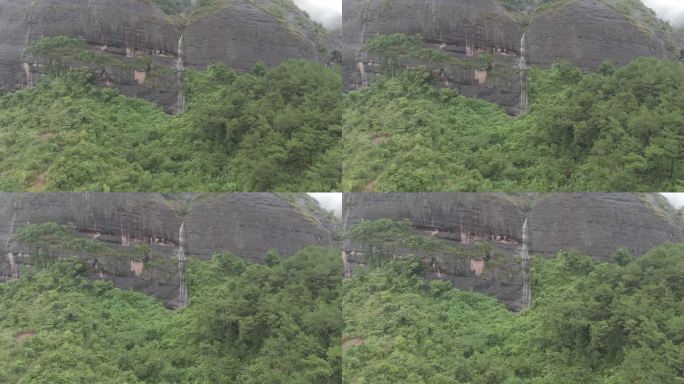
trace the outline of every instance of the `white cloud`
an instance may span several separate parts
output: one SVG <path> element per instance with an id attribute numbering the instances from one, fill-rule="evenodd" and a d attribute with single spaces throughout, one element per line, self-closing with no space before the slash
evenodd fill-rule
<path id="1" fill-rule="evenodd" d="M 333 211 L 337 217 L 342 217 L 342 193 L 309 193 L 309 195 L 319 202 L 320 206 L 329 211 Z"/>
<path id="2" fill-rule="evenodd" d="M 659 17 L 670 22 L 674 26 L 684 26 L 684 1 L 680 0 L 643 0 L 644 4 L 655 11 Z"/>
<path id="3" fill-rule="evenodd" d="M 674 207 L 678 209 L 684 207 L 684 193 L 662 193 L 662 195 L 666 197 Z"/>
<path id="4" fill-rule="evenodd" d="M 342 18 L 342 0 L 294 0 L 298 7 L 308 12 L 312 19 L 319 22 L 330 29 L 341 26 Z"/>
<path id="5" fill-rule="evenodd" d="M 336 28 L 341 25 L 342 15 L 343 0 L 294 0 L 299 7 L 309 13 L 313 19 L 321 23 L 329 28 Z M 684 26 L 684 0 L 643 0 L 644 4 L 651 8 L 657 13 L 659 17 L 670 22 L 673 26 Z"/>

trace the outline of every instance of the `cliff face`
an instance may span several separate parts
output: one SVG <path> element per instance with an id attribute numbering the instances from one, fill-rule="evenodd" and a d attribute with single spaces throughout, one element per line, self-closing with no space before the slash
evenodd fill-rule
<path id="1" fill-rule="evenodd" d="M 593 70 L 606 60 L 610 60 L 618 65 L 624 65 L 641 56 L 651 56 L 665 58 L 667 55 L 663 42 L 623 14 L 599 0 L 575 0 L 558 6 L 535 17 L 528 27 L 529 62 L 544 67 L 549 66 L 555 62 L 566 60 L 587 70 Z"/>
<path id="2" fill-rule="evenodd" d="M 164 13 L 149 3 L 137 0 L 112 1 L 108 0 L 44 0 L 22 1 L 0 0 L 0 89 L 11 90 L 30 87 L 36 82 L 45 65 L 52 59 L 32 56 L 29 50 L 34 41 L 42 37 L 64 36 L 82 38 L 88 50 L 109 54 L 112 59 L 110 64 L 98 68 L 100 82 L 104 85 L 115 86 L 126 95 L 144 97 L 165 106 L 172 111 L 175 107 L 178 86 L 174 70 L 176 62 L 179 36 L 179 28 L 168 20 Z M 146 68 L 133 68 L 137 57 L 147 55 L 157 69 L 158 76 L 147 76 Z M 74 67 L 84 63 L 73 62 Z"/>
<path id="3" fill-rule="evenodd" d="M 399 221 L 409 219 L 415 233 L 444 241 L 449 245 L 464 250 L 473 250 L 479 241 L 486 241 L 492 244 L 494 251 L 490 260 L 474 257 L 464 258 L 446 255 L 420 255 L 428 268 L 428 278 L 437 278 L 452 282 L 457 288 L 482 292 L 497 297 L 513 308 L 519 307 L 520 293 L 522 289 L 520 269 L 520 263 L 516 256 L 521 244 L 523 224 L 528 203 L 527 198 L 502 194 L 453 193 L 419 193 L 403 194 L 399 193 L 379 194 L 354 193 L 344 195 L 344 225 L 347 229 L 362 220 L 374 220 L 387 218 Z M 348 240 L 342 245 L 346 271 L 348 275 L 357 267 L 365 263 L 361 245 Z"/>
<path id="4" fill-rule="evenodd" d="M 171 113 L 178 110 L 178 95 L 183 85 L 177 75 L 178 64 L 201 69 L 212 63 L 223 63 L 239 70 L 248 69 L 260 61 L 270 67 L 290 58 L 300 58 L 326 62 L 328 58 L 326 38 L 299 9 L 288 9 L 279 15 L 272 11 L 274 0 L 235 0 L 200 9 L 188 16 L 166 14 L 150 2 L 142 0 L 38 0 L 27 1 L 0 0 L 0 90 L 14 90 L 29 87 L 34 84 L 46 65 L 57 58 L 32 55 L 29 49 L 36 40 L 42 37 L 66 36 L 84 39 L 87 50 L 107 54 L 106 62 L 91 63 L 73 59 L 63 64 L 73 67 L 88 67 L 94 70 L 102 86 L 114 86 L 126 95 L 143 97 L 160 104 Z"/>
<path id="5" fill-rule="evenodd" d="M 419 2 L 407 0 L 386 1 L 382 0 L 344 0 L 345 84 L 348 89 L 356 89 L 367 85 L 382 68 L 377 64 L 378 58 L 370 56 L 364 51 L 365 44 L 374 36 L 398 33 L 420 36 L 425 47 L 448 53 L 458 60 L 468 62 L 469 58 L 485 53 L 492 54 L 491 65 L 487 68 L 437 66 L 432 68 L 441 77 L 441 86 L 455 86 L 464 96 L 481 98 L 497 103 L 513 114 L 519 113 L 520 89 L 519 64 L 521 60 L 523 33 L 526 37 L 526 64 L 547 67 L 557 61 L 568 61 L 587 70 L 595 69 L 607 59 L 621 66 L 640 56 L 667 57 L 666 43 L 661 36 L 609 5 L 610 0 L 569 0 L 542 7 L 530 14 L 509 11 L 491 0 L 431 0 Z"/>
<path id="6" fill-rule="evenodd" d="M 465 250 L 473 250 L 483 242 L 490 244 L 492 251 L 488 257 L 468 256 L 467 260 L 446 255 L 424 256 L 429 278 L 438 278 L 450 281 L 458 288 L 479 291 L 499 298 L 511 309 L 520 309 L 522 305 L 524 278 L 522 264 L 523 232 L 524 222 L 528 222 L 526 246 L 530 254 L 553 257 L 562 249 L 578 249 L 596 260 L 609 261 L 616 250 L 624 246 L 636 255 L 641 255 L 651 248 L 667 241 L 684 241 L 681 224 L 673 208 L 660 195 L 624 194 L 559 194 L 529 195 L 448 193 L 436 194 L 354 194 L 345 194 L 344 225 L 348 228 L 359 221 L 386 218 L 397 220 L 409 220 L 415 233 L 444 241 L 451 246 Z M 365 262 L 361 245 L 348 240 L 343 245 L 347 273 Z"/>
<path id="7" fill-rule="evenodd" d="M 229 2 L 218 10 L 208 11 L 201 15 L 191 16 L 191 20 L 183 33 L 186 49 L 185 62 L 192 67 L 202 68 L 212 63 L 223 63 L 240 70 L 247 70 L 260 61 L 270 67 L 274 66 L 285 60 L 298 58 L 324 62 L 328 59 L 327 45 L 322 36 L 318 36 L 301 12 L 297 10 L 276 17 L 268 12 L 268 8 L 277 1 L 260 1 L 260 7 L 247 0 L 238 0 Z"/>
<path id="8" fill-rule="evenodd" d="M 181 246 L 184 256 L 208 260 L 216 252 L 228 251 L 256 263 L 272 248 L 286 258 L 307 245 L 333 246 L 330 226 L 304 195 L 240 194 L 179 195 L 170 198 L 160 194 L 45 193 L 41 194 L 0 194 L 0 245 L 3 249 L 0 259 L 0 282 L 16 277 L 22 266 L 32 264 L 36 248 L 19 242 L 14 235 L 27 224 L 54 223 L 70 227 L 75 238 L 89 239 L 97 246 L 106 246 L 106 251 L 74 251 L 55 245 L 56 256 L 80 256 L 92 266 L 91 277 L 110 280 L 119 288 L 136 290 L 160 298 L 170 307 L 179 307 L 178 293 L 182 284 L 179 278 L 186 262 L 178 263 Z M 137 252 L 142 244 L 150 250 L 144 254 Z"/>
<path id="9" fill-rule="evenodd" d="M 259 262 L 266 252 L 275 248 L 281 255 L 290 256 L 306 245 L 333 245 L 329 223 L 315 210 L 307 206 L 306 201 L 310 201 L 306 195 L 289 194 L 281 195 L 247 193 L 243 194 L 236 193 L 219 195 L 207 195 L 190 204 L 189 212 L 185 217 L 187 236 L 186 253 L 199 258 L 205 258 L 218 250 L 226 250 L 253 262 Z"/>
<path id="10" fill-rule="evenodd" d="M 485 98 L 510 107 L 515 107 L 519 98 L 519 86 L 516 81 L 518 60 L 522 28 L 503 7 L 489 0 L 432 0 L 419 2 L 403 0 L 389 2 L 380 0 L 344 0 L 343 14 L 345 81 L 347 88 L 354 89 L 367 85 L 374 75 L 382 70 L 377 63 L 377 58 L 370 56 L 363 49 L 368 40 L 374 36 L 400 33 L 411 36 L 420 35 L 426 47 L 449 53 L 456 59 L 466 61 L 477 58 L 482 53 L 492 53 L 496 76 L 492 76 L 489 69 L 482 70 L 453 68 L 439 68 L 443 86 L 456 85 L 465 96 Z"/>
<path id="11" fill-rule="evenodd" d="M 529 214 L 530 230 L 530 252 L 547 256 L 551 256 L 561 249 L 575 248 L 591 256 L 596 260 L 609 261 L 617 248 L 626 247 L 632 254 L 639 255 L 666 241 L 683 241 L 681 224 L 673 208 L 659 195 L 617 194 L 554 194 L 544 195 L 536 201 Z"/>

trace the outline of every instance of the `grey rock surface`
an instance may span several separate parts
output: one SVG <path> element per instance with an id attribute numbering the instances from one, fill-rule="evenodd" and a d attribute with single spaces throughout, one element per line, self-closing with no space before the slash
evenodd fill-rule
<path id="1" fill-rule="evenodd" d="M 684 27 L 680 27 L 676 32 L 675 36 L 680 50 L 680 61 L 684 61 Z"/>
<path id="2" fill-rule="evenodd" d="M 641 255 L 653 247 L 668 241 L 676 242 L 683 241 L 681 223 L 677 217 L 676 212 L 661 195 L 616 193 L 614 194 L 552 194 L 542 195 L 534 204 L 529 216 L 530 224 L 530 253 L 552 256 L 561 249 L 577 249 L 589 255 L 596 260 L 610 261 L 615 250 L 624 247 L 636 255 Z"/>
<path id="3" fill-rule="evenodd" d="M 31 264 L 31 248 L 18 242 L 13 236 L 21 227 L 29 224 L 54 223 L 72 227 L 75 235 L 88 238 L 122 252 L 134 252 L 136 244 L 148 244 L 154 257 L 134 259 L 91 255 L 87 253 L 76 255 L 86 260 L 92 267 L 92 277 L 110 280 L 119 288 L 136 290 L 160 298 L 170 307 L 178 307 L 176 300 L 179 289 L 177 256 L 180 244 L 180 230 L 183 225 L 183 246 L 187 256 L 207 260 L 216 252 L 230 252 L 252 262 L 260 262 L 265 253 L 273 249 L 286 258 L 308 245 L 335 246 L 330 232 L 336 223 L 328 223 L 306 195 L 244 194 L 218 194 L 192 195 L 71 193 L 11 194 L 2 193 L 0 200 L 0 281 L 11 279 L 13 272 Z M 57 256 L 73 256 L 69 251 Z"/>
<path id="4" fill-rule="evenodd" d="M 662 196 L 655 194 L 632 194 L 626 193 L 604 194 L 582 193 L 574 194 L 489 194 L 448 193 L 380 194 L 351 193 L 344 196 L 344 225 L 347 229 L 362 220 L 374 220 L 385 218 L 410 221 L 414 233 L 442 240 L 449 246 L 471 251 L 479 241 L 489 243 L 493 250 L 490 258 L 474 257 L 464 260 L 442 255 L 436 256 L 420 255 L 428 268 L 428 278 L 437 278 L 450 281 L 458 288 L 482 292 L 498 298 L 514 311 L 521 308 L 522 286 L 521 256 L 523 223 L 528 220 L 528 246 L 530 254 L 553 258 L 560 250 L 576 249 L 600 261 L 610 261 L 614 252 L 623 246 L 636 255 L 641 255 L 650 249 L 668 241 L 677 242 L 684 241 L 681 221 L 676 212 Z M 343 245 L 345 271 L 349 276 L 354 269 L 364 265 L 363 246 L 346 239 Z"/>
<path id="5" fill-rule="evenodd" d="M 504 194 L 450 193 L 375 194 L 371 193 L 353 193 L 344 195 L 344 227 L 348 228 L 362 220 L 373 220 L 387 218 L 399 221 L 409 220 L 416 234 L 439 239 L 456 248 L 471 250 L 481 241 L 491 243 L 494 250 L 489 261 L 479 257 L 459 257 L 452 255 L 420 255 L 427 267 L 427 278 L 451 281 L 458 289 L 473 290 L 491 295 L 500 299 L 510 308 L 519 309 L 522 286 L 519 255 L 522 236 L 522 229 L 529 203 L 527 197 Z M 343 245 L 345 270 L 348 274 L 365 263 L 361 245 L 346 240 Z"/>
<path id="6" fill-rule="evenodd" d="M 153 79 L 151 75 L 144 80 L 126 65 L 114 66 L 110 65 L 99 69 L 100 75 L 99 80 L 102 85 L 115 86 L 125 95 L 145 97 L 172 110 L 176 101 L 177 85 L 174 72 L 179 36 L 179 28 L 171 22 L 163 12 L 148 2 L 136 0 L 42 0 L 24 1 L 2 0 L 0 4 L 0 89 L 13 90 L 30 87 L 37 81 L 44 63 L 42 59 L 30 55 L 29 49 L 34 41 L 42 37 L 66 36 L 83 39 L 88 49 L 109 54 L 123 63 L 133 63 L 138 56 L 145 55 L 151 58 L 154 65 L 168 70 L 170 74 Z"/>
<path id="7" fill-rule="evenodd" d="M 364 52 L 364 45 L 374 36 L 398 33 L 421 37 L 424 46 L 445 52 L 460 60 L 467 60 L 482 53 L 490 53 L 494 64 L 487 71 L 444 67 L 432 68 L 440 79 L 440 86 L 455 87 L 465 96 L 481 98 L 499 104 L 511 114 L 519 114 L 520 84 L 518 70 L 523 32 L 527 34 L 527 64 L 546 68 L 555 62 L 568 61 L 586 70 L 596 69 L 602 62 L 609 60 L 618 65 L 623 65 L 640 56 L 667 57 L 666 44 L 661 35 L 651 32 L 637 22 L 600 0 L 569 0 L 543 8 L 530 14 L 510 12 L 492 0 L 431 0 L 423 1 L 401 0 L 344 0 L 343 15 L 343 47 L 345 87 L 350 90 L 366 87 L 382 70 L 376 59 Z"/>
<path id="8" fill-rule="evenodd" d="M 285 256 L 290 256 L 306 245 L 330 245 L 334 243 L 324 218 L 317 216 L 316 211 L 299 204 L 292 199 L 285 199 L 278 195 L 263 193 L 233 193 L 235 194 L 207 195 L 199 198 L 191 203 L 189 211 L 185 218 L 187 237 L 186 252 L 199 258 L 206 258 L 218 250 L 227 250 L 253 262 L 258 262 L 272 248 Z M 289 194 L 285 196 L 298 196 Z"/>
<path id="9" fill-rule="evenodd" d="M 495 81 L 483 82 L 474 70 L 440 68 L 442 86 L 455 86 L 463 95 L 482 98 L 504 105 L 511 113 L 516 110 L 520 85 L 516 82 L 518 59 L 522 29 L 513 16 L 497 3 L 489 0 L 439 0 L 417 1 L 401 0 L 389 2 L 380 0 L 344 0 L 343 13 L 343 24 L 344 46 L 343 50 L 345 83 L 346 89 L 356 89 L 365 86 L 381 70 L 374 62 L 378 59 L 370 56 L 362 49 L 367 41 L 374 36 L 400 33 L 411 36 L 420 35 L 426 47 L 440 50 L 452 54 L 455 58 L 467 60 L 485 52 L 494 55 L 495 68 L 499 70 L 498 82 L 501 86 L 495 87 Z"/>
<path id="10" fill-rule="evenodd" d="M 0 0 L 0 89 L 10 91 L 29 87 L 36 82 L 44 71 L 45 59 L 30 54 L 29 49 L 36 40 L 42 37 L 66 36 L 83 39 L 88 49 L 110 55 L 113 63 L 95 68 L 100 85 L 115 87 L 125 95 L 142 97 L 159 104 L 169 112 L 177 112 L 177 95 L 182 84 L 177 80 L 176 71 L 181 34 L 184 42 L 182 58 L 186 67 L 203 68 L 210 64 L 222 63 L 240 70 L 247 70 L 259 61 L 270 67 L 292 58 L 316 60 L 324 63 L 328 61 L 327 37 L 313 30 L 313 23 L 299 10 L 293 10 L 279 18 L 268 12 L 271 0 L 250 1 L 236 0 L 208 9 L 201 9 L 188 16 L 166 14 L 148 0 Z M 130 68 L 144 55 L 151 59 L 151 67 L 145 70 Z M 69 66 L 82 67 L 84 63 L 73 62 Z"/>
<path id="11" fill-rule="evenodd" d="M 545 67 L 559 61 L 568 61 L 587 70 L 596 69 L 602 62 L 609 60 L 618 65 L 624 65 L 641 56 L 667 57 L 663 43 L 638 26 L 626 16 L 598 0 L 574 0 L 534 17 L 528 29 L 529 51 L 529 63 Z"/>
<path id="12" fill-rule="evenodd" d="M 185 62 L 191 67 L 202 68 L 212 63 L 223 63 L 239 70 L 247 70 L 260 61 L 268 67 L 272 67 L 288 59 L 308 59 L 323 62 L 327 60 L 327 52 L 322 50 L 326 46 L 317 44 L 314 32 L 298 25 L 296 20 L 279 20 L 248 0 L 234 0 L 224 7 L 201 16 L 193 17 L 183 32 L 186 48 Z M 303 15 L 296 13 L 303 20 Z"/>

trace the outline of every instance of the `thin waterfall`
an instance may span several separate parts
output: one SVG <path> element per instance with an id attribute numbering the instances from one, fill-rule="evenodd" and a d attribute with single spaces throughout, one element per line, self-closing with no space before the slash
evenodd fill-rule
<path id="1" fill-rule="evenodd" d="M 178 43 L 177 56 L 177 66 L 176 64 L 177 76 L 178 91 L 177 102 L 177 113 L 181 113 L 185 111 L 185 106 L 186 102 L 184 90 L 184 66 L 183 57 L 184 53 L 183 48 L 183 35 L 181 35 Z"/>
<path id="2" fill-rule="evenodd" d="M 346 278 L 351 278 L 352 274 L 352 267 L 349 262 L 349 258 L 347 253 L 346 251 L 342 251 L 342 257 L 344 276 Z"/>
<path id="3" fill-rule="evenodd" d="M 179 287 L 178 304 L 178 308 L 181 308 L 187 305 L 187 296 L 188 298 L 185 270 L 186 272 L 186 256 L 184 250 L 184 222 L 182 222 L 180 227 L 179 234 L 179 245 L 177 253 L 178 268 L 179 276 Z"/>
<path id="4" fill-rule="evenodd" d="M 526 38 L 526 31 L 522 37 L 521 41 L 520 52 L 520 62 L 519 60 L 520 76 L 521 95 L 520 104 L 520 115 L 525 115 L 528 111 L 528 93 L 527 74 L 528 70 L 526 62 L 526 47 L 527 43 Z"/>
<path id="5" fill-rule="evenodd" d="M 10 225 L 9 235 L 5 243 L 5 250 L 6 256 L 10 265 L 11 274 L 9 279 L 16 279 L 19 277 L 18 270 L 14 257 L 14 254 L 9 251 L 9 245 L 12 237 L 14 233 L 14 229 L 17 213 L 16 215 L 16 211 L 13 215 Z"/>
<path id="6" fill-rule="evenodd" d="M 124 216 L 120 216 L 120 231 L 121 245 L 125 247 L 131 246 L 130 245 L 130 237 L 128 231 L 128 225 L 124 226 Z"/>
<path id="7" fill-rule="evenodd" d="M 365 64 L 361 61 L 360 60 L 357 64 L 357 66 L 358 70 L 361 77 L 361 84 L 363 88 L 367 88 L 369 85 L 368 75 L 366 72 L 365 68 Z"/>
<path id="8" fill-rule="evenodd" d="M 21 52 L 21 67 L 24 72 L 25 76 L 25 83 L 24 88 L 29 89 L 33 87 L 33 77 L 31 71 L 31 67 L 27 59 L 27 54 L 29 50 L 30 46 L 30 42 L 34 20 L 33 21 L 35 9 L 37 4 L 37 0 L 32 0 L 30 8 L 27 19 L 28 22 L 26 32 L 24 36 L 24 44 L 23 48 Z"/>
<path id="9" fill-rule="evenodd" d="M 371 5 L 371 0 L 367 0 L 361 16 L 363 21 L 362 26 L 360 33 L 360 37 L 359 48 L 356 52 L 357 68 L 358 72 L 361 77 L 361 87 L 366 89 L 369 85 L 369 80 L 368 75 L 366 72 L 365 64 L 361 58 L 361 53 L 366 42 L 365 40 L 367 29 L 368 29 L 369 19 L 368 13 Z"/>
<path id="10" fill-rule="evenodd" d="M 523 283 L 521 305 L 523 310 L 529 308 L 532 302 L 531 283 L 530 263 L 530 259 L 527 242 L 528 242 L 528 220 L 526 217 L 523 227 L 523 239 L 521 251 L 521 258 L 522 280 Z"/>
<path id="11" fill-rule="evenodd" d="M 13 280 L 18 279 L 18 269 L 14 259 L 14 255 L 10 252 L 8 252 L 7 255 L 8 260 L 10 264 L 11 271 L 10 280 Z"/>

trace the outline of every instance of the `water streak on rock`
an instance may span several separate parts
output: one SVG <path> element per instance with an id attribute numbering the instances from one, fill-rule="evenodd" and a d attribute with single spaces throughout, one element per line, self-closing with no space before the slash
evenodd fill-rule
<path id="1" fill-rule="evenodd" d="M 11 236 L 14 232 L 14 228 L 17 215 L 15 211 L 12 217 L 10 225 L 10 235 L 7 239 L 5 243 L 5 251 L 8 261 L 10 265 L 11 274 L 10 275 L 10 279 L 16 279 L 19 277 L 17 265 L 16 265 L 13 253 L 9 251 L 9 244 L 11 240 Z"/>
<path id="2" fill-rule="evenodd" d="M 528 111 L 528 97 L 527 74 L 528 70 L 527 67 L 526 54 L 527 48 L 526 50 L 527 42 L 526 33 L 524 33 L 521 40 L 520 53 L 520 59 L 519 63 L 520 73 L 521 99 L 520 97 L 520 115 L 525 115 Z"/>
<path id="3" fill-rule="evenodd" d="M 179 234 L 179 245 L 177 253 L 178 268 L 179 278 L 179 283 L 178 308 L 182 308 L 187 305 L 188 296 L 187 292 L 186 273 L 186 263 L 187 259 L 184 250 L 184 222 L 182 222 L 180 227 Z"/>
<path id="4" fill-rule="evenodd" d="M 183 46 L 183 35 L 181 35 L 178 44 L 177 55 L 177 63 L 176 67 L 177 73 L 177 85 L 178 89 L 177 104 L 177 113 L 181 113 L 185 111 L 185 106 L 186 102 L 184 90 L 184 68 L 183 53 L 184 55 Z"/>
<path id="5" fill-rule="evenodd" d="M 530 263 L 530 259 L 527 242 L 528 242 L 528 220 L 526 217 L 523 227 L 523 240 L 520 254 L 521 256 L 522 280 L 523 285 L 522 292 L 521 306 L 523 310 L 529 308 L 532 302 L 531 283 Z"/>

